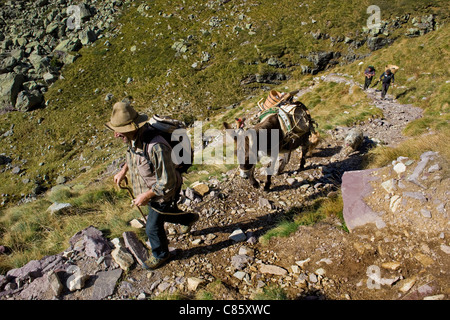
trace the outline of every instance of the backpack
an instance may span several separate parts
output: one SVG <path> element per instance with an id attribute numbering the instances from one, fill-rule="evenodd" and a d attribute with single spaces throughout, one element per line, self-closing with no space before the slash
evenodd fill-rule
<path id="1" fill-rule="evenodd" d="M 262 113 L 259 118 L 261 123 L 269 116 L 273 114 L 277 114 L 281 127 L 282 132 L 284 137 L 289 136 L 301 137 L 308 132 L 314 129 L 314 120 L 312 120 L 310 113 L 306 106 L 302 103 L 298 101 L 287 101 L 287 102 L 271 108 Z"/>
<path id="2" fill-rule="evenodd" d="M 179 129 L 186 130 L 186 126 L 185 123 L 179 120 L 171 118 L 170 116 L 161 116 L 154 114 L 148 122 L 152 130 L 148 130 L 151 137 L 158 135 L 162 137 L 166 141 L 168 146 L 173 149 L 181 142 L 178 140 L 172 141 L 172 135 L 175 130 Z M 189 141 L 190 155 L 190 161 L 178 163 L 176 163 L 176 168 L 181 174 L 187 172 L 192 165 L 193 161 L 193 150 Z M 145 151 L 147 146 L 150 142 L 151 138 L 148 139 L 144 138 L 144 149 Z M 186 135 L 182 135 L 182 140 L 188 139 L 187 133 Z M 182 148 L 182 152 L 185 152 L 186 150 Z M 181 154 L 182 159 L 185 154 Z"/>

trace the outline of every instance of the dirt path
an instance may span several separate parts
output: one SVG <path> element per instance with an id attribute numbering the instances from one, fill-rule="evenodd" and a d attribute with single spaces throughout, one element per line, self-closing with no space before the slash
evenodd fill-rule
<path id="1" fill-rule="evenodd" d="M 376 107 L 382 110 L 383 114 L 383 119 L 372 119 L 358 126 L 364 133 L 368 137 L 373 140 L 384 144 L 393 147 L 406 138 L 402 133 L 403 130 L 408 123 L 421 117 L 423 110 L 410 104 L 405 105 L 398 102 L 392 94 L 396 89 L 391 85 L 385 100 L 381 98 L 381 92 L 373 88 L 366 89 L 366 94 L 373 102 Z M 330 73 L 328 75 L 320 77 L 320 81 L 342 83 L 351 86 L 358 86 L 363 89 L 363 85 L 353 80 L 350 76 L 343 74 Z M 344 135 L 348 129 L 343 127 Z"/>

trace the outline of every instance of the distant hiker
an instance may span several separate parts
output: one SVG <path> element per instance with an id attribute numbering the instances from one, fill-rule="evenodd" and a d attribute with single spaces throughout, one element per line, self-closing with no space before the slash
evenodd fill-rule
<path id="1" fill-rule="evenodd" d="M 375 76 L 375 69 L 374 67 L 370 65 L 365 71 L 364 74 L 365 78 L 364 89 L 365 91 L 370 85 L 374 76 Z"/>
<path id="2" fill-rule="evenodd" d="M 146 231 L 152 250 L 152 256 L 144 264 L 143 268 L 156 269 L 169 259 L 168 241 L 164 227 L 165 222 L 181 224 L 181 233 L 187 233 L 194 222 L 198 220 L 198 214 L 179 211 L 175 204 L 181 190 L 182 178 L 171 158 L 172 149 L 167 141 L 147 122 L 148 116 L 144 114 L 139 114 L 126 102 L 119 102 L 114 105 L 110 121 L 104 125 L 114 132 L 114 137 L 122 140 L 128 147 L 125 163 L 119 173 L 114 176 L 114 183 L 120 186 L 121 181 L 125 179 L 129 172 L 136 199 L 132 200 L 136 206 L 148 205 L 149 211 L 147 218 Z"/>
<path id="3" fill-rule="evenodd" d="M 391 80 L 393 85 L 395 80 L 394 78 L 394 74 L 390 71 L 392 70 L 388 69 L 380 76 L 380 80 L 382 81 L 382 89 L 381 98 L 384 99 L 390 85 L 391 82 Z"/>

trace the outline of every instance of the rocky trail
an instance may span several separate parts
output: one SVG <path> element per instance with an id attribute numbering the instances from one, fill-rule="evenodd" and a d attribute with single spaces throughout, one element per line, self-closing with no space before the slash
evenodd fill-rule
<path id="1" fill-rule="evenodd" d="M 366 93 L 383 112 L 384 119 L 374 119 L 358 126 L 364 133 L 365 139 L 357 150 L 349 150 L 343 146 L 345 137 L 352 128 L 336 128 L 318 146 L 307 160 L 304 172 L 296 171 L 300 155 L 295 151 L 281 176 L 273 176 L 271 190 L 267 192 L 251 187 L 247 181 L 235 176 L 236 171 L 232 170 L 218 178 L 212 177 L 207 183 L 206 193 L 202 196 L 190 189 L 186 192 L 184 205 L 193 210 L 199 207 L 200 218 L 189 235 L 178 235 L 176 226 L 168 224 L 166 229 L 169 236 L 172 258 L 162 267 L 154 271 L 143 270 L 136 261 L 145 258 L 146 251 L 131 233 L 125 233 L 123 239 L 107 239 L 94 227 L 83 230 L 73 237 L 67 250 L 61 254 L 30 262 L 22 268 L 9 271 L 6 276 L 0 276 L 0 299 L 60 299 L 65 300 L 86 299 L 148 299 L 178 292 L 184 298 L 253 299 L 266 288 L 282 287 L 290 299 L 449 299 L 449 261 L 447 201 L 448 195 L 448 178 L 445 173 L 447 163 L 437 154 L 427 154 L 418 162 L 403 157 L 393 165 L 372 172 L 366 172 L 352 180 L 343 172 L 360 170 L 363 155 L 370 144 L 382 141 L 388 145 L 395 145 L 404 139 L 400 132 L 407 123 L 421 116 L 421 109 L 399 103 L 390 95 L 387 100 L 380 100 L 380 92 L 370 89 Z M 340 220 L 332 216 L 310 226 L 303 226 L 286 238 L 273 238 L 263 244 L 259 238 L 283 219 L 289 219 L 289 210 L 294 207 L 300 211 L 319 197 L 335 197 L 342 187 L 355 187 L 367 180 L 370 186 L 367 201 L 374 208 L 383 208 L 384 214 L 366 210 L 374 223 L 346 222 L 351 232 L 345 231 Z M 331 74 L 315 79 L 321 81 L 345 82 L 350 85 L 360 85 L 346 75 Z M 297 93 L 298 99 L 308 88 Z M 344 194 L 344 216 L 346 207 Z"/>

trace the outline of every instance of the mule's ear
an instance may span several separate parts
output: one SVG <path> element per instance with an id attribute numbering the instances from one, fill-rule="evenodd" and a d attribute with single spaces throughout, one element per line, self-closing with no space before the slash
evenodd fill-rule
<path id="1" fill-rule="evenodd" d="M 233 129 L 230 124 L 226 123 L 228 122 L 223 122 L 223 125 L 224 129 Z"/>

